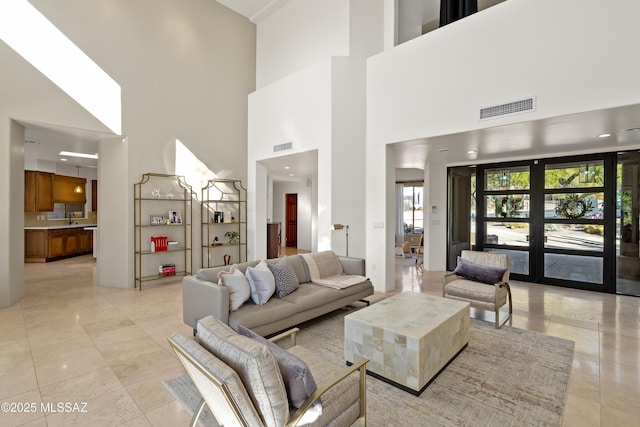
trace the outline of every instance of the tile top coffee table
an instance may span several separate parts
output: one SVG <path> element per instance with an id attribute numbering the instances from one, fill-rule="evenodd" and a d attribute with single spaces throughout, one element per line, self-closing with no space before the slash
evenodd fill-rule
<path id="1" fill-rule="evenodd" d="M 345 342 L 344 353 L 347 363 L 352 363 L 360 357 L 365 357 L 369 359 L 367 366 L 368 373 L 418 396 L 430 383 L 468 344 L 470 311 L 469 303 L 411 292 L 404 292 L 345 316 Z"/>

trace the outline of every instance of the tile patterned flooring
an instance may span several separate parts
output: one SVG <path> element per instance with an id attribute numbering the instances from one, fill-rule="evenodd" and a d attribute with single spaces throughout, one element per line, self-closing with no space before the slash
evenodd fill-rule
<path id="1" fill-rule="evenodd" d="M 0 418 L 0 426 L 167 426 L 188 425 L 190 417 L 164 388 L 160 382 L 181 374 L 182 368 L 166 342 L 166 338 L 173 330 L 191 334 L 191 329 L 182 323 L 181 282 L 144 288 L 143 292 L 131 289 L 114 289 L 94 286 L 95 264 L 90 255 L 46 264 L 25 264 L 26 297 L 20 302 L 0 312 L 0 402 L 4 403 Z M 640 411 L 640 299 L 517 282 L 513 282 L 514 315 L 509 325 L 574 340 L 576 347 L 563 426 L 637 426 Z M 439 296 L 442 272 L 417 273 L 411 259 L 396 261 L 396 292 L 413 291 Z M 17 412 L 5 412 L 7 402 Z"/>

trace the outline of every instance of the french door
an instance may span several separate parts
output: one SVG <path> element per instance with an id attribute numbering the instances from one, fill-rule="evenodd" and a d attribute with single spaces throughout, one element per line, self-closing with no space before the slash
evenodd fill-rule
<path id="1" fill-rule="evenodd" d="M 475 200 L 476 208 L 474 249 L 505 253 L 511 257 L 511 274 L 514 279 L 606 292 L 615 292 L 616 226 L 616 153 L 556 159 L 537 160 L 478 166 L 476 170 L 476 185 Z"/>

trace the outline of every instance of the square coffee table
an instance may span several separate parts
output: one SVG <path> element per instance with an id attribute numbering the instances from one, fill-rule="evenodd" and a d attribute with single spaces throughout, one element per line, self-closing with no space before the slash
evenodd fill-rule
<path id="1" fill-rule="evenodd" d="M 344 355 L 348 364 L 352 363 L 360 357 L 368 358 L 367 371 L 373 376 L 418 396 L 435 378 L 468 344 L 470 311 L 469 303 L 411 292 L 404 292 L 345 316 L 344 326 L 345 334 Z"/>

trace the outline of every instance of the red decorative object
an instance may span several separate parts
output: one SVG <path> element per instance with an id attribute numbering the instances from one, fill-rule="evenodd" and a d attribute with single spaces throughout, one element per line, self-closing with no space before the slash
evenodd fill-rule
<path id="1" fill-rule="evenodd" d="M 175 264 L 163 264 L 159 266 L 159 275 L 163 277 L 171 276 L 175 276 L 176 274 L 176 269 Z"/>
<path id="2" fill-rule="evenodd" d="M 150 237 L 151 241 L 151 252 L 167 251 L 167 243 L 168 241 L 167 236 L 152 236 Z"/>

